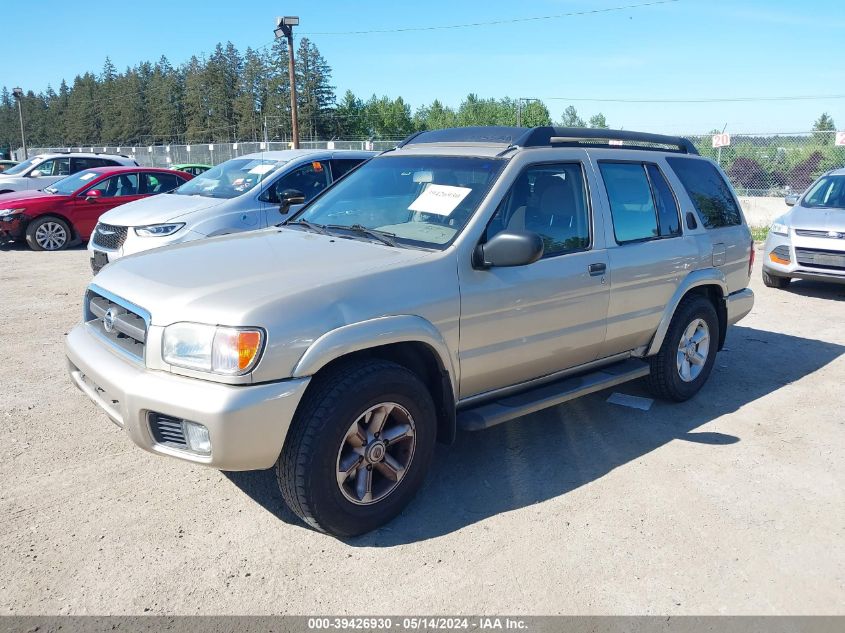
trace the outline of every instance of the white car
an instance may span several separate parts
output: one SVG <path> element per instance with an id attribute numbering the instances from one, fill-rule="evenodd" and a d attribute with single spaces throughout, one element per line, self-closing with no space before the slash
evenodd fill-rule
<path id="1" fill-rule="evenodd" d="M 264 228 L 279 223 L 339 178 L 373 156 L 375 152 L 340 150 L 285 150 L 250 154 L 229 160 L 209 170 L 171 192 L 128 203 L 103 214 L 89 241 L 88 247 L 92 269 L 96 273 L 105 265 L 123 256 L 159 247 L 221 235 Z"/>
<path id="2" fill-rule="evenodd" d="M 138 166 L 137 162 L 133 159 L 123 155 L 88 153 L 52 153 L 36 155 L 1 173 L 0 174 L 0 194 L 31 190 L 41 190 L 70 175 L 84 170 L 101 167 L 116 166 Z"/>
<path id="3" fill-rule="evenodd" d="M 824 173 L 802 196 L 788 196 L 784 202 L 793 208 L 773 222 L 765 242 L 762 275 L 765 286 L 783 289 L 787 287 L 792 279 L 802 279 L 841 283 L 845 283 L 845 168 Z"/>

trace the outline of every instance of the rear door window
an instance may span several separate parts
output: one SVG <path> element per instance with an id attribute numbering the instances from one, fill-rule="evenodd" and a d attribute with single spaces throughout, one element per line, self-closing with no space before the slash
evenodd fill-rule
<path id="1" fill-rule="evenodd" d="M 620 163 L 600 162 L 599 164 L 610 204 L 615 237 L 618 244 L 655 238 L 659 236 L 656 210 L 644 164 L 637 163 Z"/>
<path id="2" fill-rule="evenodd" d="M 737 202 L 728 184 L 717 168 L 707 160 L 691 158 L 667 157 L 666 160 L 684 187 L 706 228 L 716 228 L 742 224 L 742 216 Z"/>
<path id="3" fill-rule="evenodd" d="M 143 195 L 154 195 L 168 192 L 186 182 L 174 174 L 160 173 L 141 173 L 141 188 L 139 193 Z"/>
<path id="4" fill-rule="evenodd" d="M 658 230 L 661 237 L 681 235 L 680 219 L 678 206 L 672 190 L 659 168 L 653 164 L 645 164 L 647 170 L 658 212 Z"/>

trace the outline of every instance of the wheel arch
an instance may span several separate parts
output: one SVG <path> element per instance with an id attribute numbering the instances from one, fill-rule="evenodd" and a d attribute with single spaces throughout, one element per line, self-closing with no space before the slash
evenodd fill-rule
<path id="1" fill-rule="evenodd" d="M 678 306 L 685 297 L 692 294 L 700 295 L 709 299 L 713 304 L 719 320 L 719 333 L 718 350 L 722 349 L 727 329 L 727 309 L 725 303 L 725 298 L 728 293 L 728 287 L 724 274 L 716 268 L 709 268 L 691 272 L 679 286 L 666 306 L 654 336 L 644 355 L 649 356 L 656 354 L 659 350 L 668 331 L 669 326 Z"/>
<path id="2" fill-rule="evenodd" d="M 428 321 L 421 317 L 409 315 L 400 315 L 374 319 L 341 327 L 324 334 L 311 345 L 296 364 L 292 375 L 296 378 L 316 375 L 341 362 L 354 358 L 374 358 L 392 361 L 414 372 L 427 386 L 437 409 L 438 419 L 438 440 L 447 443 L 453 442 L 455 435 L 455 395 L 457 391 L 457 380 L 447 345 L 437 329 Z"/>

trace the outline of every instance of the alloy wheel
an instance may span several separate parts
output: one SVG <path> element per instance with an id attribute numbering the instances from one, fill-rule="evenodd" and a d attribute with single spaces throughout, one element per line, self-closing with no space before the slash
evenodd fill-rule
<path id="1" fill-rule="evenodd" d="M 680 378 L 685 382 L 693 382 L 702 372 L 708 358 L 710 343 L 709 327 L 705 321 L 699 318 L 691 322 L 682 335 L 679 342 L 677 353 L 677 368 Z"/>
<path id="2" fill-rule="evenodd" d="M 338 486 L 346 499 L 357 505 L 369 505 L 381 501 L 396 489 L 405 476 L 413 458 L 416 445 L 416 431 L 413 418 L 407 409 L 396 403 L 388 402 L 378 404 L 366 410 L 350 426 L 339 449 L 336 464 Z"/>

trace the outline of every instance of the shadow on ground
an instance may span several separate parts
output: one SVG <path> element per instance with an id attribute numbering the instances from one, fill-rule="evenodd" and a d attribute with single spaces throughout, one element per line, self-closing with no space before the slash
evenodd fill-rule
<path id="1" fill-rule="evenodd" d="M 789 284 L 786 289 L 780 291 L 807 297 L 840 301 L 845 300 L 845 284 L 819 282 L 806 280 L 799 280 L 795 279 Z"/>
<path id="2" fill-rule="evenodd" d="M 732 327 L 724 350 L 718 355 L 709 382 L 697 396 L 686 403 L 674 404 L 657 401 L 647 413 L 606 403 L 611 389 L 483 431 L 459 434 L 455 444 L 439 448 L 426 484 L 403 514 L 382 529 L 346 542 L 355 547 L 384 547 L 439 537 L 494 515 L 563 495 L 676 439 L 705 445 L 707 450 L 721 450 L 743 438 L 695 429 L 815 372 L 843 354 L 845 346 L 746 327 Z M 302 525 L 284 505 L 272 470 L 240 473 L 225 473 L 230 480 L 258 503 L 285 522 Z M 648 397 L 642 381 L 616 387 L 616 391 Z"/>

